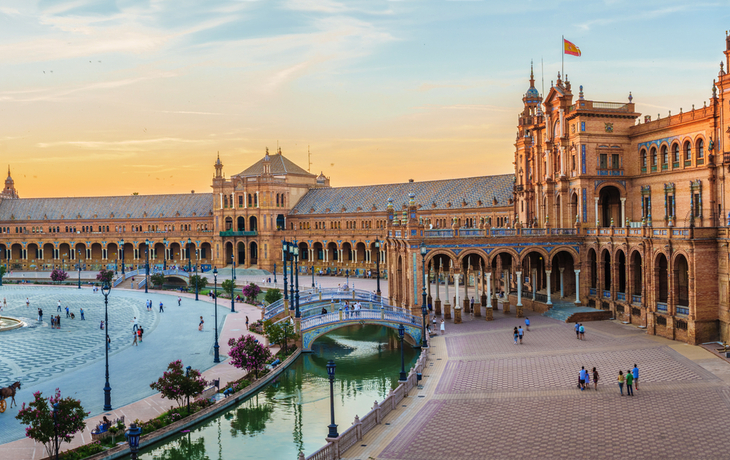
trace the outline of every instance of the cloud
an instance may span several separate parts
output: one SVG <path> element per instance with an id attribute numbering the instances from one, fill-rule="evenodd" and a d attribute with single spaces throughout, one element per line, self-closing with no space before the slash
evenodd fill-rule
<path id="1" fill-rule="evenodd" d="M 141 151 L 148 150 L 152 148 L 163 148 L 178 144 L 208 144 L 214 141 L 207 139 L 187 139 L 179 138 L 166 137 L 162 138 L 134 140 L 114 141 L 63 141 L 42 143 L 38 143 L 36 147 L 43 148 L 50 148 L 68 146 L 92 150 L 127 151 Z"/>

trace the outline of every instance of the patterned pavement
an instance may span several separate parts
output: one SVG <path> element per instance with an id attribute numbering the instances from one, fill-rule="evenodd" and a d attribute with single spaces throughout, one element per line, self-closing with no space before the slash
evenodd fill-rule
<path id="1" fill-rule="evenodd" d="M 539 316 L 530 316 L 532 323 L 523 345 L 513 345 L 511 329 L 521 322 L 500 312 L 495 314 L 496 321 L 468 320 L 460 325 L 447 324 L 446 335 L 435 340 L 433 345 L 446 344 L 448 357 L 442 370 L 421 394 L 428 398 L 411 416 L 401 415 L 392 423 L 398 431 L 378 439 L 377 430 L 362 441 L 373 449 L 366 454 L 355 450 L 344 458 L 420 459 L 605 458 L 677 459 L 682 458 L 730 458 L 720 429 L 730 410 L 730 365 L 699 348 L 648 336 L 642 330 L 614 322 L 587 322 L 586 341 L 576 340 L 572 325 Z M 640 386 L 633 397 L 620 397 L 616 380 L 619 369 L 625 371 L 638 364 L 641 373 Z M 597 368 L 600 374 L 598 390 L 579 391 L 576 387 L 580 366 Z"/>

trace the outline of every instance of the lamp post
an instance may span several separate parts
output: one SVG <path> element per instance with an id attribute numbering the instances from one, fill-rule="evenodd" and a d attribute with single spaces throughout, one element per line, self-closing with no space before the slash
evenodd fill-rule
<path id="1" fill-rule="evenodd" d="M 199 249 L 196 248 L 196 262 L 194 270 L 195 274 L 195 300 L 197 301 L 199 300 L 198 295 L 199 291 L 198 280 L 197 272 L 199 257 Z"/>
<path id="2" fill-rule="evenodd" d="M 314 289 L 316 288 L 315 281 L 315 274 L 314 255 L 314 249 L 312 249 L 312 264 L 311 268 L 312 282 L 312 289 Z"/>
<path id="3" fill-rule="evenodd" d="M 231 301 L 231 313 L 235 313 L 234 302 L 235 281 L 236 277 L 235 270 L 235 259 L 232 253 L 232 280 Z"/>
<path id="4" fill-rule="evenodd" d="M 214 355 L 214 363 L 220 363 L 219 353 L 218 334 L 217 309 L 217 275 L 218 273 L 217 268 L 214 267 L 213 273 L 214 275 L 214 297 L 215 319 L 215 332 Z"/>
<path id="5" fill-rule="evenodd" d="M 346 285 L 350 286 L 349 285 L 349 269 L 346 269 Z"/>
<path id="6" fill-rule="evenodd" d="M 287 296 L 287 263 L 288 243 L 284 240 L 282 240 L 282 251 L 283 273 L 284 280 L 283 295 L 283 299 L 288 299 Z M 290 310 L 292 307 L 290 304 Z"/>
<path id="7" fill-rule="evenodd" d="M 403 347 L 405 331 L 405 327 L 400 323 L 398 330 L 401 348 L 401 369 L 400 374 L 399 381 L 403 381 L 407 380 L 407 377 L 404 366 L 404 351 Z"/>
<path id="8" fill-rule="evenodd" d="M 191 369 L 191 366 L 187 366 L 186 368 L 185 377 L 188 378 L 189 378 L 189 373 Z M 187 397 L 187 410 L 189 416 L 190 414 L 189 396 L 189 394 Z"/>
<path id="9" fill-rule="evenodd" d="M 105 375 L 104 400 L 104 404 L 103 411 L 112 411 L 111 398 L 111 389 L 109 381 L 109 360 L 108 362 L 109 348 L 106 337 L 110 336 L 109 335 L 108 308 L 108 295 L 110 294 L 111 286 L 110 280 L 102 279 L 101 291 L 104 296 L 105 308 Z"/>
<path id="10" fill-rule="evenodd" d="M 142 432 L 142 428 L 137 426 L 134 422 L 130 424 L 130 428 L 126 431 L 125 436 L 127 439 L 131 454 L 131 459 L 136 460 L 139 449 L 139 442 Z"/>
<path id="11" fill-rule="evenodd" d="M 150 241 L 146 239 L 145 255 L 146 254 L 145 276 L 145 293 L 148 293 L 148 288 L 149 280 L 148 282 L 149 272 L 149 247 Z"/>
<path id="12" fill-rule="evenodd" d="M 78 289 L 81 289 L 81 262 L 80 255 L 81 257 L 81 253 L 80 249 L 77 253 L 79 257 L 78 262 Z"/>
<path id="13" fill-rule="evenodd" d="M 166 238 L 163 238 L 164 249 L 163 250 L 163 270 L 166 270 L 166 259 L 167 253 L 166 255 L 167 247 L 167 242 Z"/>
<path id="14" fill-rule="evenodd" d="M 189 277 L 192 270 L 191 265 L 191 260 L 190 247 L 192 242 L 190 238 L 188 240 L 188 244 L 186 249 L 188 261 L 188 268 L 187 272 Z"/>
<path id="15" fill-rule="evenodd" d="M 120 242 L 121 248 L 122 269 L 122 274 L 124 277 L 125 271 L 124 250 L 124 241 L 123 238 Z"/>
<path id="16" fill-rule="evenodd" d="M 293 256 L 294 260 L 294 269 L 296 282 L 295 283 L 295 294 L 294 298 L 295 302 L 295 317 L 299 318 L 301 315 L 299 307 L 299 296 L 298 269 L 299 249 L 297 244 L 295 240 Z"/>
<path id="17" fill-rule="evenodd" d="M 294 308 L 295 301 L 294 294 L 294 285 L 295 281 L 294 276 L 295 278 L 294 269 L 294 243 L 288 242 L 288 252 L 289 262 L 290 276 L 289 275 L 290 282 L 290 288 L 289 292 L 291 308 Z"/>
<path id="18" fill-rule="evenodd" d="M 58 436 L 57 423 L 58 407 L 58 403 L 54 403 L 53 406 L 54 431 L 54 446 L 55 460 L 58 460 L 59 450 Z"/>
<path id="19" fill-rule="evenodd" d="M 427 295 L 426 284 L 428 281 L 427 275 L 425 271 L 425 257 L 428 251 L 424 243 L 422 243 L 420 247 L 420 252 L 422 256 L 423 285 L 422 288 L 422 313 L 423 317 L 422 332 L 422 340 L 421 344 L 422 348 L 428 347 L 427 343 L 426 332 L 426 317 L 428 310 L 427 299 Z"/>
<path id="20" fill-rule="evenodd" d="M 274 263 L 274 284 L 275 286 L 277 282 L 276 269 L 276 263 Z"/>
<path id="21" fill-rule="evenodd" d="M 380 273 L 379 269 L 380 257 L 380 242 L 378 238 L 377 237 L 375 241 L 376 255 L 376 277 L 377 281 L 376 294 L 377 296 L 381 296 L 380 283 Z"/>
<path id="22" fill-rule="evenodd" d="M 328 427 L 329 429 L 328 438 L 337 438 L 339 435 L 337 431 L 337 425 L 335 424 L 334 405 L 334 392 L 333 387 L 335 375 L 336 366 L 334 360 L 329 360 L 326 366 L 327 371 L 329 379 L 330 387 L 330 397 L 331 419 L 331 423 Z"/>

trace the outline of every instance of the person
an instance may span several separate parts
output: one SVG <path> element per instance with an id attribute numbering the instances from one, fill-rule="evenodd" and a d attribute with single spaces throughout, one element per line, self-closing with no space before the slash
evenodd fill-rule
<path id="1" fill-rule="evenodd" d="M 181 306 L 181 297 L 178 297 L 178 306 Z"/>
<path id="2" fill-rule="evenodd" d="M 597 392 L 597 386 L 599 378 L 599 375 L 597 369 L 596 371 L 596 367 L 593 367 L 592 371 L 593 375 L 593 378 L 594 388 Z"/>
<path id="3" fill-rule="evenodd" d="M 108 334 L 106 335 L 107 349 L 108 350 L 110 350 L 110 338 Z"/>
<path id="4" fill-rule="evenodd" d="M 519 336 L 518 328 L 516 327 L 514 327 L 513 334 L 514 344 L 518 344 L 518 334 Z"/>
<path id="5" fill-rule="evenodd" d="M 66 313 L 66 317 L 69 318 L 70 316 L 70 311 L 68 306 L 65 307 Z"/>
<path id="6" fill-rule="evenodd" d="M 85 318 L 83 308 L 80 308 L 80 314 L 81 320 L 85 320 Z"/>
<path id="7" fill-rule="evenodd" d="M 136 331 L 133 330 L 133 344 L 134 346 L 138 346 L 137 335 Z"/>
<path id="8" fill-rule="evenodd" d="M 138 328 L 138 321 L 136 317 L 136 315 L 133 319 L 133 333 L 134 331 L 135 333 Z"/>
<path id="9" fill-rule="evenodd" d="M 54 329 L 55 329 L 55 317 L 53 316 L 51 316 L 50 325 L 51 323 L 51 328 Z"/>
<path id="10" fill-rule="evenodd" d="M 30 305 L 30 302 L 28 296 L 26 299 L 26 304 L 29 308 Z"/>
<path id="11" fill-rule="evenodd" d="M 57 308 L 57 312 L 61 312 L 62 311 L 61 302 L 62 301 L 58 300 Z"/>
<path id="12" fill-rule="evenodd" d="M 138 336 L 140 344 L 142 341 L 143 336 L 143 332 L 144 332 L 142 327 L 140 327 L 137 331 Z"/>
<path id="13" fill-rule="evenodd" d="M 132 280 L 131 284 L 131 288 L 134 289 L 134 281 Z"/>
<path id="14" fill-rule="evenodd" d="M 473 313 L 474 309 L 474 298 L 472 295 L 470 302 L 470 309 Z"/>
<path id="15" fill-rule="evenodd" d="M 574 327 L 576 335 L 576 339 L 580 339 L 580 326 L 578 322 L 576 322 Z"/>
<path id="16" fill-rule="evenodd" d="M 627 395 L 629 396 L 633 396 L 633 375 L 631 370 L 628 370 L 626 376 L 626 381 Z"/>
<path id="17" fill-rule="evenodd" d="M 100 325 L 100 329 L 103 330 L 104 330 L 104 320 L 101 320 Z"/>
<path id="18" fill-rule="evenodd" d="M 198 327 L 199 331 L 201 331 L 203 330 L 204 321 L 202 316 L 200 316 L 199 329 Z"/>
<path id="19" fill-rule="evenodd" d="M 526 330 L 529 331 L 530 321 L 528 317 L 527 318 L 526 316 L 525 321 Z"/>
<path id="20" fill-rule="evenodd" d="M 7 307 L 7 301 L 5 297 L 3 299 L 3 306 L 4 308 Z"/>
<path id="21" fill-rule="evenodd" d="M 579 374 L 579 388 L 580 388 L 582 392 L 585 388 L 585 382 L 588 374 L 583 365 Z"/>
<path id="22" fill-rule="evenodd" d="M 618 379 L 618 383 L 620 390 L 621 396 L 623 396 L 623 387 L 625 380 L 625 378 L 622 371 L 619 371 Z"/>
<path id="23" fill-rule="evenodd" d="M 523 343 L 523 339 L 524 331 L 520 325 L 518 329 L 519 339 L 519 343 L 521 344 Z"/>
<path id="24" fill-rule="evenodd" d="M 61 319 L 60 315 L 57 315 L 56 318 L 56 325 L 57 329 L 60 329 L 61 327 Z"/>
<path id="25" fill-rule="evenodd" d="M 159 308 L 159 312 L 164 312 L 163 305 L 162 301 L 161 303 L 160 301 Z"/>
<path id="26" fill-rule="evenodd" d="M 41 308 L 38 308 L 38 321 L 41 322 L 42 320 L 43 312 Z"/>
<path id="27" fill-rule="evenodd" d="M 581 323 L 579 327 L 580 336 L 580 340 L 584 340 L 585 328 Z"/>
<path id="28" fill-rule="evenodd" d="M 636 391 L 637 389 L 638 391 L 639 371 L 639 370 L 636 364 L 634 364 L 634 368 L 632 370 L 633 379 Z"/>
<path id="29" fill-rule="evenodd" d="M 327 311 L 325 307 L 323 307 L 321 313 L 322 315 L 327 314 Z"/>
<path id="30" fill-rule="evenodd" d="M 444 335 L 445 333 L 445 323 L 444 319 L 441 320 L 440 329 L 441 335 Z"/>
<path id="31" fill-rule="evenodd" d="M 249 318 L 250 317 L 246 316 L 246 329 L 249 330 Z"/>

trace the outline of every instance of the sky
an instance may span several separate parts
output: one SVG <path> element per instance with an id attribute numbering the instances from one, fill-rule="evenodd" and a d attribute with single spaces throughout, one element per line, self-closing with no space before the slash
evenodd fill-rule
<path id="1" fill-rule="evenodd" d="M 290 0 L 286 1 L 84 0 L 56 1 L 0 0 L 0 158 L 10 165 L 20 197 L 112 195 L 209 192 L 216 154 L 220 154 L 226 176 L 234 175 L 277 148 L 306 170 L 311 151 L 311 172 L 329 175 L 333 186 L 404 182 L 511 173 L 517 120 L 529 82 L 530 63 L 534 60 L 538 91 L 546 93 L 561 67 L 561 35 L 581 48 L 582 57 L 565 56 L 565 70 L 575 92 L 583 84 L 586 100 L 626 101 L 631 90 L 638 112 L 661 116 L 707 102 L 723 56 L 726 30 L 730 29 L 730 1 L 607 1 L 376 1 Z"/>

